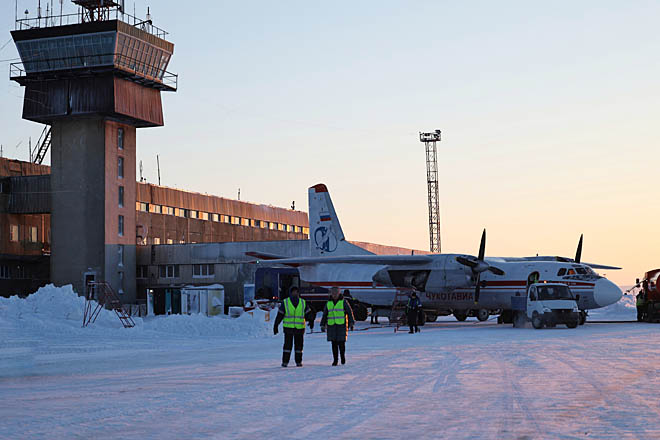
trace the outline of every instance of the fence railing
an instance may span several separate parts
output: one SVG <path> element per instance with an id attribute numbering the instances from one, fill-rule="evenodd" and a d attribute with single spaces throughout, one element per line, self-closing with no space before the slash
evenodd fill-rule
<path id="1" fill-rule="evenodd" d="M 169 89 L 176 90 L 178 85 L 178 75 L 142 61 L 119 53 L 79 56 L 64 58 L 56 58 L 32 60 L 10 64 L 10 79 L 14 80 L 22 78 L 34 73 L 64 72 L 97 67 L 113 67 L 151 82 L 162 85 Z"/>
<path id="2" fill-rule="evenodd" d="M 21 30 L 69 25 L 83 23 L 85 15 L 81 12 L 73 14 L 51 15 L 47 17 L 27 17 L 16 20 L 16 30 Z M 102 20 L 119 20 L 142 30 L 160 38 L 164 38 L 169 34 L 165 30 L 153 25 L 151 20 L 145 20 L 121 11 L 117 8 L 111 8 L 104 15 Z"/>

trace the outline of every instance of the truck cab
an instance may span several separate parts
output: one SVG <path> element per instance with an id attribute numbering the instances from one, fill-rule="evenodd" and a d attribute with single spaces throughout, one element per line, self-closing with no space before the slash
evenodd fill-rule
<path id="1" fill-rule="evenodd" d="M 545 326 L 550 327 L 554 327 L 558 324 L 564 324 L 569 328 L 574 328 L 578 326 L 580 317 L 577 302 L 577 298 L 572 293 L 567 285 L 559 283 L 537 283 L 529 286 L 527 296 L 526 313 L 534 328 L 540 329 Z"/>

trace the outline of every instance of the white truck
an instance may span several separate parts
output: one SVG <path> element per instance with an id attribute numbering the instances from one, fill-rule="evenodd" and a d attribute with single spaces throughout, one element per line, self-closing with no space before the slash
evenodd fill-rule
<path id="1" fill-rule="evenodd" d="M 540 329 L 545 326 L 550 327 L 554 327 L 558 324 L 564 324 L 569 328 L 574 328 L 578 327 L 580 315 L 577 303 L 578 298 L 574 296 L 567 285 L 558 283 L 539 283 L 529 286 L 528 291 L 526 307 L 526 311 L 527 319 L 531 321 L 534 328 Z"/>

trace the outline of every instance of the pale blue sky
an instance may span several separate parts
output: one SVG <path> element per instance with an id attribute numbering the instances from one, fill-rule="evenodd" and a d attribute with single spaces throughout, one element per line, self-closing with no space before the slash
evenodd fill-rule
<path id="1" fill-rule="evenodd" d="M 138 131 L 138 158 L 143 160 L 147 180 L 156 181 L 156 153 L 160 154 L 163 184 L 235 198 L 239 186 L 245 200 L 288 207 L 293 199 L 299 208 L 306 209 L 306 188 L 321 181 L 328 184 L 347 238 L 427 249 L 428 236 L 424 150 L 416 135 L 419 130 L 443 129 L 440 153 L 442 231 L 445 251 L 476 252 L 481 228 L 489 228 L 489 255 L 572 254 L 580 233 L 585 232 L 585 259 L 626 266 L 626 271 L 608 276 L 622 283 L 657 265 L 659 242 L 657 227 L 660 210 L 657 202 L 660 147 L 657 129 L 660 67 L 659 1 L 453 2 L 338 1 L 230 2 L 139 1 L 135 5 L 140 16 L 150 4 L 155 24 L 169 31 L 176 50 L 169 70 L 180 74 L 178 93 L 163 95 L 166 127 Z M 0 100 L 0 139 L 6 155 L 27 159 L 27 136 L 39 136 L 39 125 L 20 120 L 22 89 L 5 79 Z M 13 27 L 14 1 L 4 0 L 0 14 L 6 42 Z M 12 42 L 0 51 L 1 60 L 17 56 Z M 34 10 L 37 0 L 19 1 L 19 10 Z"/>

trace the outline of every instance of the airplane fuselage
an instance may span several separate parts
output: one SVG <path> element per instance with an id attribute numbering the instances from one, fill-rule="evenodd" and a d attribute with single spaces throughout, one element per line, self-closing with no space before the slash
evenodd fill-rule
<path id="1" fill-rule="evenodd" d="M 569 286 L 574 295 L 579 295 L 578 305 L 581 310 L 600 308 L 618 301 L 621 296 L 621 290 L 610 281 L 597 274 L 589 267 L 581 264 L 549 261 L 521 261 L 511 262 L 498 258 L 486 258 L 487 262 L 503 270 L 506 274 L 501 276 L 485 271 L 480 278 L 481 294 L 477 306 L 474 301 L 474 279 L 470 269 L 456 261 L 457 254 L 432 255 L 432 262 L 426 265 L 398 266 L 340 264 L 322 264 L 299 267 L 301 279 L 319 286 L 328 287 L 338 286 L 350 290 L 353 298 L 365 304 L 375 306 L 387 306 L 392 304 L 397 289 L 404 290 L 417 289 L 425 309 L 454 310 L 481 308 L 492 309 L 510 309 L 512 296 L 525 296 L 530 274 L 538 272 L 540 282 L 559 282 Z"/>

